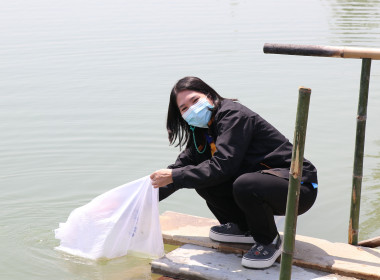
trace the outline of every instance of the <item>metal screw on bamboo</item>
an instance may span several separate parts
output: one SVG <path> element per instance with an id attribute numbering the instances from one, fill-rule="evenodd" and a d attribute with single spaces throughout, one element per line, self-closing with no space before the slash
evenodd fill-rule
<path id="1" fill-rule="evenodd" d="M 354 160 L 351 204 L 349 228 L 349 244 L 358 245 L 359 222 L 360 205 L 363 170 L 363 161 L 364 153 L 365 135 L 366 121 L 368 98 L 369 85 L 371 65 L 371 58 L 364 58 L 362 61 L 362 68 L 361 73 L 360 88 L 357 119 L 356 136 Z"/>
<path id="2" fill-rule="evenodd" d="M 309 88 L 299 87 L 299 93 L 297 111 L 292 157 L 289 180 L 289 186 L 285 222 L 284 236 L 283 249 L 281 259 L 280 280 L 286 280 L 291 279 L 291 273 L 295 239 L 298 208 L 299 197 L 302 174 L 303 160 L 308 116 L 311 91 Z"/>

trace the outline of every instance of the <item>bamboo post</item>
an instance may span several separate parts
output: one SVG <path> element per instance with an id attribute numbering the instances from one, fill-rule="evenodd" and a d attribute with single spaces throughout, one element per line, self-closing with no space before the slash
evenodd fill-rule
<path id="1" fill-rule="evenodd" d="M 371 58 L 363 58 L 362 63 L 358 108 L 356 134 L 354 161 L 352 185 L 351 208 L 349 226 L 349 244 L 356 245 L 358 244 L 359 221 L 361 193 L 363 170 L 363 159 L 364 155 L 365 133 L 368 98 L 369 82 L 370 78 L 371 62 Z"/>
<path id="2" fill-rule="evenodd" d="M 287 280 L 291 279 L 291 273 L 295 239 L 298 208 L 301 178 L 302 178 L 303 159 L 307 125 L 308 114 L 310 101 L 311 89 L 302 87 L 300 87 L 299 92 L 297 111 L 292 156 L 289 179 L 289 186 L 286 211 L 283 249 L 281 259 L 280 280 Z"/>

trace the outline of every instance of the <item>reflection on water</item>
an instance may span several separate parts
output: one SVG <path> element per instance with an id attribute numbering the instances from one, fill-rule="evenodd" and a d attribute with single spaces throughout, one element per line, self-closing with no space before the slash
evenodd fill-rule
<path id="1" fill-rule="evenodd" d="M 72 256 L 61 254 L 60 265 L 72 275 L 76 275 L 82 279 L 88 279 L 101 280 L 105 279 L 110 280 L 114 280 L 125 279 L 128 274 L 128 279 L 151 279 L 151 273 L 149 264 L 150 260 L 128 256 L 107 261 L 98 261 L 96 262 L 78 258 Z"/>
<path id="2" fill-rule="evenodd" d="M 339 45 L 353 45 L 379 47 L 377 36 L 380 36 L 380 0 L 324 0 L 323 3 L 327 10 L 330 10 L 329 23 L 331 32 L 330 37 L 331 43 Z"/>
<path id="3" fill-rule="evenodd" d="M 60 252 L 59 253 L 60 266 L 72 274 L 80 277 L 80 279 L 103 280 L 105 279 L 110 280 L 118 280 L 123 279 L 134 280 L 149 279 L 154 280 L 162 276 L 156 274 L 152 274 L 150 264 L 151 260 L 131 255 L 110 260 L 103 260 L 93 261 L 73 256 Z M 179 247 L 177 246 L 165 244 L 165 254 Z"/>

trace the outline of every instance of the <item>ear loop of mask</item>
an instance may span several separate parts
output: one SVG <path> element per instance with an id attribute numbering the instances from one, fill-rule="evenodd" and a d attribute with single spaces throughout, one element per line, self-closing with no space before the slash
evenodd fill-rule
<path id="1" fill-rule="evenodd" d="M 207 145 L 205 144 L 203 151 L 199 151 L 198 147 L 197 147 L 195 138 L 195 134 L 194 132 L 195 128 L 194 126 L 190 126 L 190 130 L 192 130 L 193 136 L 193 138 L 195 146 L 196 149 L 199 154 L 203 154 L 205 152 L 206 148 Z"/>

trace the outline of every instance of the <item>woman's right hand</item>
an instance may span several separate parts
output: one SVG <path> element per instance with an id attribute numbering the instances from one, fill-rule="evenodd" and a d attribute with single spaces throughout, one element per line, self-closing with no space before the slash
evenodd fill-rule
<path id="1" fill-rule="evenodd" d="M 172 176 L 172 169 L 162 169 L 156 171 L 150 175 L 151 182 L 154 188 L 157 188 L 165 186 L 171 183 L 173 183 Z"/>

